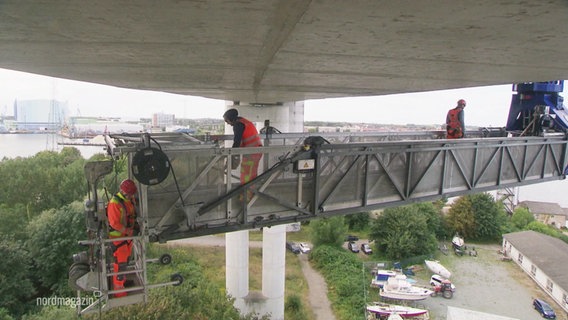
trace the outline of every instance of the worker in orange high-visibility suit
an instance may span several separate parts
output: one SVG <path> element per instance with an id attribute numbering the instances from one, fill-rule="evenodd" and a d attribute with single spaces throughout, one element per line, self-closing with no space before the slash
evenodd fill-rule
<path id="1" fill-rule="evenodd" d="M 250 121 L 238 115 L 238 111 L 234 108 L 226 111 L 223 116 L 225 122 L 233 127 L 234 137 L 232 148 L 244 147 L 261 147 L 262 143 L 258 132 L 254 124 Z M 252 154 L 243 155 L 242 161 L 240 163 L 241 167 L 240 176 L 241 185 L 254 179 L 257 176 L 258 172 L 259 163 L 262 157 L 262 153 Z M 239 160 L 238 157 L 233 157 L 232 165 L 232 169 L 236 169 L 239 164 Z M 251 193 L 249 192 L 246 197 L 250 199 Z"/>
<path id="2" fill-rule="evenodd" d="M 109 238 L 129 237 L 133 235 L 136 223 L 136 216 L 135 201 L 134 197 L 137 192 L 136 184 L 130 179 L 123 180 L 119 186 L 120 191 L 114 195 L 107 205 L 107 212 L 109 227 Z M 132 240 L 121 240 L 112 242 L 113 255 L 115 259 L 113 266 L 113 272 L 118 272 L 125 271 L 132 249 Z M 113 275 L 113 290 L 125 289 L 126 275 Z M 127 295 L 126 291 L 114 294 L 115 297 L 122 297 Z"/>
<path id="3" fill-rule="evenodd" d="M 465 100 L 459 99 L 456 107 L 448 111 L 446 119 L 446 123 L 447 139 L 454 139 L 463 138 L 465 135 L 464 112 L 463 109 L 465 108 L 466 104 Z"/>

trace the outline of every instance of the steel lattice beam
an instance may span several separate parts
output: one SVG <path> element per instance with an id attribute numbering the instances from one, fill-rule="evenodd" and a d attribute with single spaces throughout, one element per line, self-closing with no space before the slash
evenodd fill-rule
<path id="1" fill-rule="evenodd" d="M 353 134 L 348 137 L 343 133 L 340 142 L 332 135 L 323 137 L 333 143 L 313 146 L 307 150 L 300 145 L 274 145 L 286 141 L 304 141 L 297 133 L 266 137 L 261 169 L 257 178 L 246 184 L 240 185 L 237 171 L 231 171 L 231 156 L 260 152 L 257 148 L 223 148 L 213 144 L 195 143 L 168 143 L 164 140 L 150 139 L 163 142 L 158 145 L 144 138 L 142 143 L 130 142 L 114 148 L 114 152 L 130 154 L 130 159 L 143 148 L 157 146 L 167 155 L 173 172 L 161 183 L 141 188 L 141 209 L 154 241 L 163 241 L 309 220 L 314 218 L 341 215 L 406 204 L 561 179 L 565 178 L 567 162 L 567 139 L 562 135 L 542 137 L 486 138 L 453 140 L 437 139 L 434 133 L 424 133 L 406 141 L 410 136 Z M 314 159 L 316 167 L 312 171 L 299 173 L 294 170 L 296 160 Z M 246 201 L 248 193 L 255 195 Z"/>

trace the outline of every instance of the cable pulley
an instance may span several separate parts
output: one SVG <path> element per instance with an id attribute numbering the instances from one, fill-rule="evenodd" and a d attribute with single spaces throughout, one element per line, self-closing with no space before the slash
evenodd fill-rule
<path id="1" fill-rule="evenodd" d="M 165 153 L 158 149 L 150 147 L 136 152 L 133 158 L 131 168 L 134 176 L 139 182 L 145 185 L 155 185 L 160 183 L 168 177 L 171 168 L 169 160 Z"/>

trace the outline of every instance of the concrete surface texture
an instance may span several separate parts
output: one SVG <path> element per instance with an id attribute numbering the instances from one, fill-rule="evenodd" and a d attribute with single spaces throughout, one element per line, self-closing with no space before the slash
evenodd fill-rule
<path id="1" fill-rule="evenodd" d="M 129 88 L 202 96 L 224 100 L 269 103 L 333 97 L 378 95 L 536 81 L 562 80 L 568 73 L 568 35 L 563 24 L 568 14 L 566 0 L 530 1 L 505 1 L 483 0 L 468 2 L 450 0 L 428 1 L 338 1 L 276 0 L 248 1 L 240 0 L 208 1 L 144 0 L 132 2 L 102 1 L 12 1 L 1 1 L 0 20 L 0 68 Z"/>

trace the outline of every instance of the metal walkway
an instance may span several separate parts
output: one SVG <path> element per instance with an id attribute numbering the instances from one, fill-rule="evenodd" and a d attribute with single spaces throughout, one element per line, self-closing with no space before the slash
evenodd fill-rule
<path id="1" fill-rule="evenodd" d="M 308 138 L 308 134 L 279 134 L 263 135 L 265 148 L 223 148 L 223 142 L 232 136 L 208 136 L 199 140 L 184 134 L 167 134 L 107 137 L 108 151 L 115 156 L 128 154 L 130 171 L 138 181 L 145 183 L 140 189 L 140 208 L 150 235 L 150 241 L 164 241 L 304 221 L 316 218 L 354 213 L 467 194 L 556 180 L 565 178 L 567 163 L 567 139 L 563 134 L 538 137 L 490 137 L 504 132 L 482 130 L 477 133 L 468 133 L 468 139 L 445 140 L 441 131 L 413 133 L 379 133 L 367 134 L 352 133 L 319 134 Z M 239 170 L 230 170 L 232 155 L 263 153 L 258 177 L 245 185 L 239 185 Z"/>

